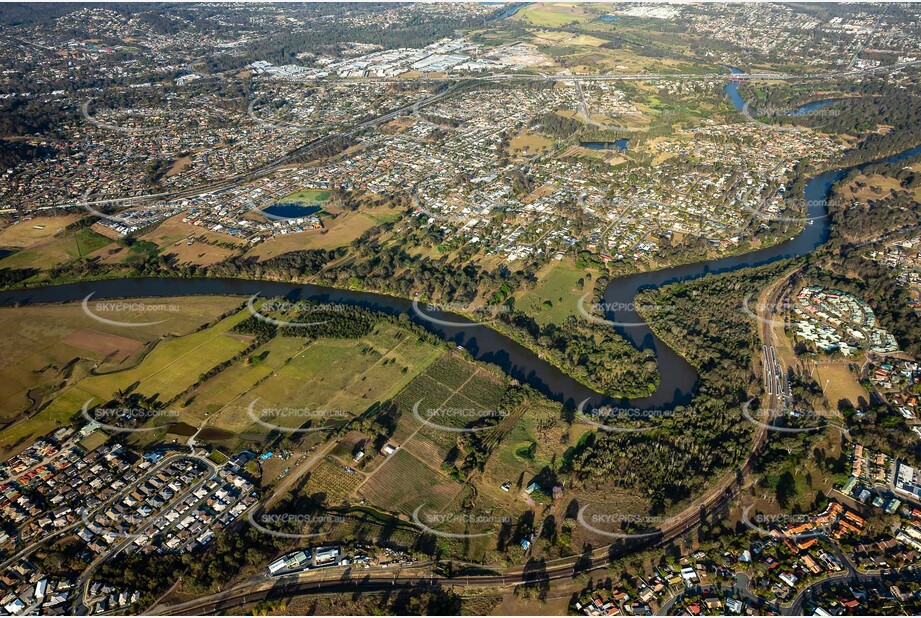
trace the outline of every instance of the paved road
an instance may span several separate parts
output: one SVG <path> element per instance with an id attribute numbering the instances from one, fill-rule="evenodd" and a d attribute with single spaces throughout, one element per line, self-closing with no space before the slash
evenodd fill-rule
<path id="1" fill-rule="evenodd" d="M 559 567 L 534 573 L 511 575 L 499 573 L 492 575 L 437 577 L 429 573 L 407 574 L 402 573 L 420 570 L 411 566 L 399 570 L 375 569 L 371 572 L 361 569 L 331 570 L 330 574 L 313 572 L 321 579 L 310 579 L 299 576 L 276 578 L 263 577 L 227 591 L 181 604 L 155 607 L 147 612 L 153 615 L 199 615 L 218 612 L 267 599 L 316 593 L 347 592 L 395 589 L 431 585 L 458 587 L 486 587 L 499 588 L 519 585 L 523 583 L 537 583 L 572 578 L 574 574 L 573 567 Z M 337 572 L 339 576 L 332 576 L 331 572 Z"/>
<path id="2" fill-rule="evenodd" d="M 207 613 L 267 598 L 311 591 L 396 586 L 414 586 L 429 580 L 416 577 L 381 577 L 358 573 L 365 577 L 356 577 L 348 570 L 341 577 L 334 580 L 288 582 L 281 580 L 268 584 L 250 581 L 206 599 L 169 607 L 163 610 L 169 613 Z M 727 503 L 739 492 L 743 478 L 750 468 L 751 456 L 740 468 L 728 474 L 709 492 L 696 500 L 686 509 L 666 522 L 661 529 L 661 535 L 653 544 L 661 545 L 679 536 L 697 524 L 703 512 L 711 511 Z M 216 190 L 259 177 L 290 163 L 330 137 L 326 136 L 312 141 L 273 163 L 207 187 L 198 187 L 181 192 L 145 196 L 141 199 L 176 197 L 195 195 Z M 562 559 L 551 563 L 539 578 L 548 581 L 572 577 L 577 573 L 601 568 L 608 563 L 612 545 L 595 551 L 587 558 L 579 557 Z M 462 578 L 438 578 L 439 583 L 451 585 L 507 586 L 534 580 L 531 574 L 527 574 L 524 566 L 507 568 L 497 575 L 481 575 Z M 867 70 L 817 76 L 790 76 L 778 74 L 740 74 L 733 77 L 744 79 L 827 79 L 861 75 L 877 72 L 882 69 L 891 71 L 921 61 Z M 356 133 L 376 125 L 387 122 L 410 110 L 417 110 L 420 105 L 431 103 L 454 94 L 458 88 L 452 87 L 423 101 L 396 110 L 353 127 L 350 132 Z M 727 77 L 722 74 L 686 75 L 632 75 L 583 77 L 579 81 L 593 81 L 676 78 L 697 79 L 721 79 Z M 766 431 L 760 427 L 755 433 L 752 454 L 756 453 L 766 440 Z M 521 75 L 507 76 L 488 76 L 485 80 L 522 79 Z M 88 204 L 115 203 L 120 200 L 102 200 Z M 539 79 L 558 80 L 558 76 L 540 76 Z M 139 198 L 124 198 L 122 202 Z"/>
<path id="3" fill-rule="evenodd" d="M 767 433 L 764 428 L 758 428 L 754 435 L 751 455 L 740 467 L 724 475 L 709 492 L 698 498 L 682 511 L 670 518 L 659 528 L 660 534 L 632 545 L 610 545 L 601 547 L 586 555 L 563 558 L 547 561 L 539 575 L 524 564 L 496 570 L 494 575 L 473 575 L 460 578 L 435 578 L 443 585 L 478 586 L 509 586 L 535 581 L 535 577 L 548 581 L 570 579 L 578 574 L 606 567 L 612 557 L 626 554 L 644 547 L 664 546 L 697 525 L 704 514 L 720 509 L 737 496 L 742 487 L 744 478 L 750 469 L 752 458 L 766 442 Z M 147 613 L 186 614 L 200 614 L 226 609 L 247 603 L 288 595 L 361 589 L 380 589 L 389 586 L 414 586 L 425 582 L 418 577 L 390 578 L 370 577 L 366 572 L 349 570 L 333 581 L 300 581 L 272 580 L 266 584 L 266 578 L 260 575 L 210 597 L 172 606 L 157 606 Z M 268 504 L 279 495 L 278 490 L 263 502 Z"/>
<path id="4" fill-rule="evenodd" d="M 594 551 L 588 556 L 570 557 L 546 562 L 546 568 L 536 577 L 548 581 L 570 579 L 577 574 L 605 567 L 613 554 L 623 554 L 643 546 L 662 546 L 696 526 L 703 513 L 711 512 L 727 504 L 739 493 L 753 457 L 767 440 L 767 428 L 759 427 L 754 433 L 752 453 L 743 465 L 723 477 L 710 492 L 699 498 L 682 511 L 661 525 L 659 537 L 651 537 L 651 542 L 629 546 L 605 546 Z M 264 577 L 259 576 L 215 595 L 187 603 L 151 609 L 151 613 L 181 614 L 196 614 L 214 612 L 270 598 L 315 592 L 328 592 L 340 590 L 375 589 L 397 586 L 413 586 L 428 581 L 417 577 L 381 577 L 348 570 L 335 580 L 276 581 L 266 582 Z M 508 586 L 534 581 L 535 573 L 528 571 L 528 567 L 520 565 L 503 569 L 494 575 L 477 575 L 460 578 L 436 578 L 441 585 Z M 747 594 L 747 579 L 744 583 Z"/>
<path id="5" fill-rule="evenodd" d="M 915 566 L 911 566 L 901 569 L 878 570 L 865 572 L 850 569 L 830 576 L 817 581 L 801 591 L 790 603 L 781 606 L 782 614 L 792 616 L 803 615 L 803 609 L 805 602 L 814 599 L 817 594 L 834 584 L 849 582 L 869 584 L 880 583 L 897 579 L 908 579 L 914 582 L 921 582 L 921 567 Z"/>
<path id="6" fill-rule="evenodd" d="M 64 454 L 65 451 L 78 443 L 77 437 L 72 437 L 61 443 L 58 451 L 52 455 L 44 457 L 38 462 L 19 473 L 0 479 L 0 483 L 10 483 L 15 482 L 24 476 L 34 471 L 40 467 L 51 464 L 57 459 Z M 3 429 L 6 429 L 12 425 L 8 425 Z"/>
<path id="7" fill-rule="evenodd" d="M 152 200 L 171 200 L 193 197 L 227 189 L 233 186 L 263 177 L 291 163 L 334 138 L 342 136 L 352 136 L 373 127 L 387 122 L 409 112 L 414 113 L 421 107 L 437 102 L 479 82 L 510 81 L 568 81 L 581 82 L 604 81 L 646 81 L 663 79 L 693 81 L 726 79 L 728 75 L 721 73 L 695 74 L 690 73 L 669 74 L 638 74 L 583 76 L 532 74 L 498 74 L 472 78 L 457 78 L 431 79 L 426 81 L 443 81 L 453 84 L 441 92 L 383 115 L 343 129 L 341 133 L 331 133 L 308 141 L 302 146 L 281 158 L 258 168 L 223 180 L 182 190 L 122 198 L 114 198 L 59 204 L 59 208 L 114 205 L 121 206 L 143 203 Z M 860 77 L 871 74 L 896 71 L 906 67 L 921 64 L 921 60 L 853 71 L 796 75 L 776 73 L 743 73 L 731 75 L 735 79 L 823 81 Z M 97 125 L 118 130 L 123 129 L 101 123 L 90 116 L 88 111 L 89 101 L 82 105 L 82 112 L 88 121 Z M 383 82 L 400 80 L 375 80 Z"/>
<path id="8" fill-rule="evenodd" d="M 82 571 L 73 589 L 77 592 L 74 604 L 74 615 L 83 615 L 88 614 L 87 597 L 92 575 L 99 566 L 111 558 L 116 556 L 156 523 L 159 518 L 159 513 L 153 516 L 133 533 L 127 535 L 120 541 L 109 547 L 107 551 L 101 554 Z M 174 496 L 170 503 L 164 506 L 160 513 L 166 512 L 171 507 L 178 504 L 207 482 L 217 477 L 219 466 L 207 459 L 193 454 L 176 456 L 173 460 L 191 460 L 204 466 L 210 473 L 192 484 L 184 491 Z M 149 478 L 149 474 L 142 478 Z M 137 481 L 133 486 L 138 486 Z"/>
<path id="9" fill-rule="evenodd" d="M 237 185 L 261 178 L 285 166 L 293 163 L 301 157 L 307 156 L 317 148 L 337 138 L 354 136 L 370 128 L 390 121 L 421 106 L 426 106 L 450 96 L 472 84 L 468 81 L 464 81 L 420 101 L 396 109 L 381 116 L 373 118 L 350 127 L 344 128 L 342 132 L 327 134 L 310 140 L 300 147 L 275 161 L 249 171 L 211 183 L 176 191 L 164 192 L 121 198 L 110 198 L 95 200 L 87 200 L 56 205 L 61 208 L 107 206 L 129 206 L 155 200 L 163 201 L 194 197 L 225 190 Z M 92 119 L 88 113 L 88 101 L 82 107 L 85 117 L 91 122 L 99 126 L 109 127 Z M 121 129 L 114 126 L 115 131 Z"/>
<path id="10" fill-rule="evenodd" d="M 65 534 L 80 526 L 85 525 L 82 517 L 76 521 L 51 534 L 31 543 L 8 558 L 0 565 L 0 569 L 5 569 L 18 560 L 28 555 L 49 541 Z M 189 454 L 179 454 L 166 457 L 153 467 L 142 474 L 135 483 L 127 486 L 92 510 L 88 515 L 93 516 L 114 502 L 118 498 L 122 497 L 141 482 L 154 474 L 170 462 L 181 459 L 188 458 Z"/>
<path id="11" fill-rule="evenodd" d="M 388 590 L 431 585 L 466 588 L 473 587 L 503 588 L 522 584 L 573 578 L 572 569 L 554 569 L 529 577 L 513 577 L 501 574 L 480 576 L 440 578 L 423 575 L 412 575 L 343 571 L 338 577 L 324 576 L 320 579 L 303 579 L 298 576 L 273 580 L 265 579 L 253 585 L 170 606 L 160 606 L 148 612 L 153 615 L 203 615 L 223 612 L 263 600 L 303 595 Z M 897 572 L 877 573 L 858 573 L 844 572 L 827 577 L 810 585 L 788 604 L 780 606 L 768 602 L 750 592 L 748 576 L 737 573 L 734 586 L 701 586 L 695 591 L 714 590 L 731 591 L 736 597 L 743 598 L 750 604 L 784 615 L 801 615 L 804 602 L 823 587 L 842 581 L 874 582 L 889 577 L 909 577 L 915 581 L 921 581 L 921 571 L 913 566 Z M 664 604 L 658 615 L 668 615 L 681 595 L 676 595 Z"/>
<path id="12" fill-rule="evenodd" d="M 723 592 L 728 593 L 733 597 L 744 601 L 750 606 L 769 610 L 774 614 L 780 614 L 780 608 L 774 604 L 765 600 L 751 592 L 749 587 L 750 579 L 748 575 L 742 572 L 734 574 L 735 583 L 731 586 L 716 584 L 709 586 L 704 585 L 682 591 L 668 599 L 660 608 L 656 615 L 671 615 L 676 604 L 680 600 L 686 595 L 691 594 L 699 596 L 716 592 Z"/>
<path id="13" fill-rule="evenodd" d="M 455 577 L 385 576 L 352 569 L 344 571 L 335 579 L 268 580 L 264 575 L 257 576 L 215 595 L 180 604 L 152 608 L 146 613 L 177 614 L 182 615 L 211 613 L 266 599 L 317 592 L 388 589 L 394 587 L 410 587 L 435 581 L 444 586 L 503 587 L 543 581 L 570 580 L 578 574 L 605 568 L 613 555 L 622 555 L 643 547 L 664 546 L 698 524 L 702 513 L 712 511 L 725 504 L 738 494 L 742 470 L 748 467 L 747 462 L 741 469 L 730 474 L 714 489 L 663 525 L 660 536 L 632 545 L 604 546 L 586 555 L 547 561 L 542 569 L 536 570 L 524 564 L 494 570 L 490 573 Z"/>

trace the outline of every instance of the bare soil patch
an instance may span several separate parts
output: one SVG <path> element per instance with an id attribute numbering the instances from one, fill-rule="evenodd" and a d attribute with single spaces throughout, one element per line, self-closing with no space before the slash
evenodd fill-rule
<path id="1" fill-rule="evenodd" d="M 142 348 L 144 344 L 136 340 L 91 329 L 84 329 L 73 332 L 60 342 L 78 348 L 107 356 L 112 355 L 114 360 L 121 362 Z"/>

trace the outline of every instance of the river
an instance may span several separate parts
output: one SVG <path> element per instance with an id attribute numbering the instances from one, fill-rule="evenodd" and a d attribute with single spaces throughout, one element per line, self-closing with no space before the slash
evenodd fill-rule
<path id="1" fill-rule="evenodd" d="M 533 3 L 529 2 L 522 2 L 520 3 L 513 3 L 508 6 L 503 12 L 496 17 L 496 19 L 505 19 L 514 16 L 518 11 Z"/>
<path id="2" fill-rule="evenodd" d="M 659 386 L 651 396 L 613 402 L 583 385 L 531 351 L 485 325 L 475 323 L 454 314 L 426 309 L 425 313 L 439 320 L 458 325 L 440 324 L 418 317 L 409 300 L 381 294 L 336 289 L 322 286 L 236 279 L 200 278 L 129 278 L 68 284 L 0 292 L 0 305 L 76 302 L 93 293 L 93 299 L 219 295 L 284 297 L 290 300 L 309 300 L 360 305 L 393 315 L 404 314 L 446 340 L 465 347 L 476 359 L 496 364 L 511 376 L 536 388 L 553 399 L 574 406 L 587 399 L 594 405 L 605 403 L 634 408 L 665 409 L 691 401 L 699 378 L 693 367 L 656 337 L 633 308 L 634 297 L 641 290 L 701 277 L 707 274 L 727 272 L 809 254 L 829 238 L 829 224 L 824 203 L 832 186 L 853 168 L 843 168 L 820 173 L 804 185 L 810 223 L 795 237 L 774 246 L 740 255 L 631 275 L 612 280 L 605 291 L 604 300 L 609 306 L 624 307 L 622 311 L 610 311 L 605 315 L 609 320 L 636 325 L 617 327 L 618 332 L 639 348 L 653 350 L 657 356 L 660 376 Z M 736 83 L 728 83 L 724 90 L 739 110 L 744 105 Z M 919 146 L 883 160 L 893 162 L 921 153 Z"/>
<path id="3" fill-rule="evenodd" d="M 832 105 L 847 100 L 843 98 L 833 98 L 831 99 L 827 99 L 815 101 L 802 105 L 790 111 L 787 115 L 792 116 L 803 116 Z"/>
<path id="4" fill-rule="evenodd" d="M 672 349 L 659 340 L 633 307 L 634 299 L 640 290 L 657 288 L 672 283 L 691 280 L 710 274 L 720 273 L 767 264 L 779 260 L 799 257 L 807 255 L 826 242 L 830 232 L 830 222 L 827 216 L 826 202 L 832 186 L 852 169 L 859 169 L 876 162 L 868 162 L 861 165 L 826 171 L 810 179 L 804 187 L 804 198 L 808 206 L 806 217 L 809 222 L 799 234 L 784 242 L 749 253 L 626 276 L 612 280 L 605 291 L 604 300 L 607 307 L 624 307 L 621 311 L 608 312 L 607 319 L 621 323 L 637 325 L 617 328 L 619 333 L 640 349 L 651 349 L 656 353 L 661 379 L 658 389 L 649 397 L 621 402 L 623 406 L 643 408 L 668 408 L 689 402 L 696 388 L 698 376 L 693 367 Z M 745 101 L 738 92 L 739 82 L 730 82 L 723 88 L 737 110 L 742 111 Z M 885 162 L 895 162 L 921 153 L 921 145 L 902 153 L 886 158 Z M 732 73 L 741 73 L 739 69 L 731 67 Z"/>

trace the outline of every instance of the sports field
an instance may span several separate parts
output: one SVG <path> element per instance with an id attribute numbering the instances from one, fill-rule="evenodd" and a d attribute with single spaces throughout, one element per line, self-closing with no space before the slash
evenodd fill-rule
<path id="1" fill-rule="evenodd" d="M 555 3 L 551 4 L 541 3 L 535 3 L 518 11 L 513 19 L 534 25 L 543 26 L 558 27 L 575 22 L 580 23 L 593 19 L 596 15 L 595 11 L 589 10 L 586 6 L 573 3 Z"/>
<path id="2" fill-rule="evenodd" d="M 46 240 L 63 231 L 65 227 L 79 220 L 79 215 L 68 215 L 57 217 L 35 217 L 23 220 L 0 230 L 0 247 L 9 248 L 27 248 L 39 242 Z"/>
<path id="3" fill-rule="evenodd" d="M 540 134 L 532 133 L 523 133 L 510 140 L 509 145 L 509 150 L 512 154 L 531 155 L 540 153 L 553 145 L 553 140 Z"/>
<path id="4" fill-rule="evenodd" d="M 572 260 L 567 259 L 559 262 L 552 262 L 538 273 L 538 282 L 534 289 L 526 291 L 518 301 L 517 306 L 533 316 L 540 322 L 559 324 L 570 316 L 579 316 L 578 307 L 579 298 L 592 290 L 594 283 L 594 273 L 589 270 L 576 268 Z M 581 288 L 578 283 L 581 278 L 583 282 Z M 586 302 L 591 303 L 591 298 Z"/>
<path id="5" fill-rule="evenodd" d="M 315 204 L 324 202 L 330 197 L 330 192 L 327 190 L 311 188 L 306 188 L 291 194 L 276 201 L 283 203 Z"/>
<path id="6" fill-rule="evenodd" d="M 856 376 L 848 367 L 849 363 L 840 360 L 818 362 L 815 366 L 815 379 L 822 388 L 825 396 L 833 409 L 837 407 L 839 401 L 846 398 L 854 406 L 867 405 L 861 402 L 870 402 L 870 396 L 866 389 L 862 386 Z"/>
<path id="7" fill-rule="evenodd" d="M 100 249 L 113 243 L 113 241 L 87 228 L 83 228 L 76 231 L 61 231 L 56 235 L 46 236 L 29 243 L 26 247 L 0 260 L 0 268 L 34 268 L 42 270 L 79 258 L 84 258 Z M 9 234 L 13 238 L 26 238 L 29 234 L 25 230 L 20 234 Z"/>

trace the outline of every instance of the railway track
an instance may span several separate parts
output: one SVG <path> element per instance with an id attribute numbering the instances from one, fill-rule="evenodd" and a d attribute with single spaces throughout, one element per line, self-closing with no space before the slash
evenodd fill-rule
<path id="1" fill-rule="evenodd" d="M 751 468 L 752 456 L 728 475 L 719 487 L 684 510 L 682 514 L 661 529 L 661 534 L 644 542 L 620 545 L 608 545 L 595 550 L 586 564 L 579 564 L 585 559 L 579 555 L 549 562 L 546 568 L 530 571 L 524 566 L 509 567 L 496 574 L 465 575 L 449 577 L 429 576 L 371 575 L 350 569 L 341 573 L 338 577 L 319 580 L 251 580 L 225 592 L 202 600 L 152 608 L 148 613 L 167 615 L 197 615 L 210 614 L 266 600 L 309 594 L 385 590 L 423 586 L 458 587 L 507 587 L 570 579 L 578 574 L 604 568 L 612 559 L 640 549 L 665 546 L 698 525 L 704 513 L 711 513 L 726 507 L 744 487 L 743 480 Z M 752 457 L 760 451 L 767 439 L 766 431 L 761 431 L 755 440 Z"/>

